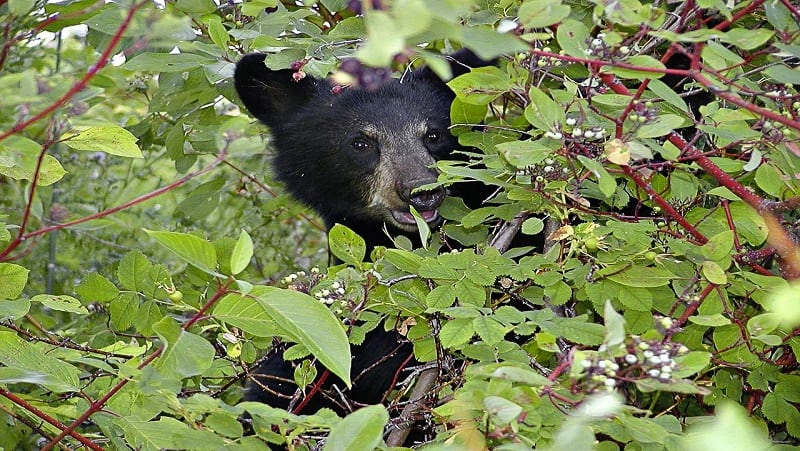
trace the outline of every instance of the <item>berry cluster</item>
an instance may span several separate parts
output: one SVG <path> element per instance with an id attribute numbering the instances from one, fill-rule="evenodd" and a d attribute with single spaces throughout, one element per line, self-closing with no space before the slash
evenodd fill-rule
<path id="1" fill-rule="evenodd" d="M 634 128 L 645 124 L 652 123 L 657 117 L 657 111 L 652 101 L 647 101 L 643 102 L 636 100 L 632 109 L 627 118 L 629 121 L 634 122 Z"/>
<path id="2" fill-rule="evenodd" d="M 295 291 L 301 292 L 306 294 L 310 294 L 312 289 L 326 276 L 320 273 L 319 268 L 313 267 L 309 270 L 310 274 L 308 274 L 304 271 L 301 271 L 287 275 L 281 281 L 286 284 L 288 289 Z"/>
<path id="3" fill-rule="evenodd" d="M 681 344 L 656 340 L 646 340 L 633 334 L 628 341 L 622 354 L 611 357 L 604 353 L 587 351 L 575 367 L 585 389 L 589 391 L 613 389 L 623 382 L 629 382 L 645 378 L 654 379 L 660 382 L 668 382 L 672 380 L 672 376 L 678 365 L 674 358 L 688 353 L 688 348 Z M 667 328 L 671 327 L 673 320 L 669 318 L 660 318 L 661 326 Z"/>
<path id="4" fill-rule="evenodd" d="M 562 66 L 562 61 L 559 57 L 550 55 L 534 55 L 529 58 L 530 59 L 523 57 L 521 63 L 531 68 L 545 69 Z M 545 47 L 540 50 L 547 53 L 554 53 L 550 47 Z M 565 53 L 562 49 L 557 55 L 565 55 Z"/>
<path id="5" fill-rule="evenodd" d="M 528 173 L 533 177 L 533 181 L 540 184 L 546 181 L 562 180 L 566 180 L 570 172 L 570 167 L 562 166 L 562 162 L 553 158 L 548 157 L 544 161 L 537 165 L 531 165 L 526 168 Z"/>
<path id="6" fill-rule="evenodd" d="M 340 66 L 339 71 L 333 78 L 336 83 L 340 85 L 354 85 L 369 90 L 375 90 L 391 78 L 390 72 L 385 68 L 375 68 L 364 66 L 361 62 L 353 58 L 343 60 Z"/>
<path id="7" fill-rule="evenodd" d="M 314 267 L 309 270 L 309 273 L 302 271 L 290 274 L 283 278 L 282 282 L 286 284 L 288 289 L 305 293 L 311 295 L 320 302 L 328 306 L 338 303 L 333 309 L 334 313 L 339 314 L 346 309 L 351 309 L 355 303 L 347 295 L 346 286 L 344 282 L 340 280 L 328 280 L 326 274 L 322 274 L 318 268 Z"/>
<path id="8" fill-rule="evenodd" d="M 594 38 L 590 38 L 586 40 L 587 47 L 584 51 L 586 55 L 599 57 L 599 59 L 612 60 L 618 57 L 624 57 L 630 53 L 630 47 L 624 45 L 617 47 L 608 43 L 605 34 L 601 33 Z"/>
<path id="9" fill-rule="evenodd" d="M 358 15 L 363 14 L 363 0 L 348 0 L 347 4 L 347 8 L 354 12 L 354 13 Z M 380 10 L 384 8 L 380 0 L 370 0 L 371 9 Z"/>

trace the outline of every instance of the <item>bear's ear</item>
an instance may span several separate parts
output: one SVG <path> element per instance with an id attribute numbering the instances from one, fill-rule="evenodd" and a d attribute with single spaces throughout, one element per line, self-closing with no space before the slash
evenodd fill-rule
<path id="1" fill-rule="evenodd" d="M 317 80 L 309 75 L 296 82 L 293 77 L 294 71 L 289 69 L 277 70 L 272 70 L 266 67 L 264 63 L 266 55 L 254 53 L 243 57 L 236 66 L 234 77 L 236 91 L 250 114 L 271 127 L 284 121 L 287 114 L 308 102 L 314 95 L 317 89 L 316 84 Z"/>

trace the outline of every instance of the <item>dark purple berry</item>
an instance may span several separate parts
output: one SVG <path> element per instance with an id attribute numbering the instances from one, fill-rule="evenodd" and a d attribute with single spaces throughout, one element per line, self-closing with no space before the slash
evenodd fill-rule
<path id="1" fill-rule="evenodd" d="M 362 71 L 362 66 L 361 62 L 356 59 L 351 58 L 343 60 L 340 66 L 340 70 L 351 75 L 358 76 Z"/>

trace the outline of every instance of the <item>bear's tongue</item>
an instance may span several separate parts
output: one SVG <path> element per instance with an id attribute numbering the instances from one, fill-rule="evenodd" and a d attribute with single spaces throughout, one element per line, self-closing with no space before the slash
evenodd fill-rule
<path id="1" fill-rule="evenodd" d="M 392 213 L 394 217 L 399 223 L 404 224 L 409 224 L 413 225 L 417 223 L 416 222 L 413 216 L 410 212 L 406 211 L 393 211 Z M 438 210 L 428 210 L 426 211 L 419 211 L 420 216 L 428 223 L 435 221 L 438 217 Z"/>

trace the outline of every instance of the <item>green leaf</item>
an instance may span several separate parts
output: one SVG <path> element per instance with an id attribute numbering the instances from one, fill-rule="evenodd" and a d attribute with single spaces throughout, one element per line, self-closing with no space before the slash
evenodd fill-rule
<path id="1" fill-rule="evenodd" d="M 521 230 L 522 233 L 528 235 L 535 235 L 541 233 L 544 229 L 544 222 L 541 218 L 533 217 L 525 220 L 522 225 Z"/>
<path id="2" fill-rule="evenodd" d="M 504 398 L 497 396 L 488 396 L 483 399 L 485 413 L 497 418 L 495 419 L 502 423 L 508 423 L 515 422 L 523 412 L 523 408 L 519 405 Z"/>
<path id="3" fill-rule="evenodd" d="M 706 279 L 713 284 L 722 285 L 726 284 L 728 280 L 725 272 L 723 268 L 719 266 L 715 261 L 705 260 L 701 266 L 701 270 Z"/>
<path id="4" fill-rule="evenodd" d="M 448 84 L 455 93 L 458 99 L 464 103 L 476 105 L 486 105 L 504 93 L 511 88 L 511 83 L 508 74 L 493 66 L 485 67 L 475 68 L 470 72 L 459 76 L 450 81 Z"/>
<path id="5" fill-rule="evenodd" d="M 13 370 L 13 375 L 7 372 L 4 376 L 15 378 L 20 381 L 41 385 L 50 390 L 60 393 L 77 391 L 81 389 L 81 384 L 79 378 L 80 372 L 77 368 L 54 357 L 42 351 L 32 343 L 23 340 L 12 332 L 0 331 L 0 363 Z"/>
<path id="6" fill-rule="evenodd" d="M 33 8 L 35 4 L 35 0 L 9 0 L 8 5 L 9 12 L 13 15 L 18 16 L 23 16 L 30 12 Z"/>
<path id="7" fill-rule="evenodd" d="M 665 74 L 662 71 L 666 69 L 663 63 L 649 55 L 636 55 L 629 58 L 624 62 L 633 66 L 644 68 L 656 69 L 656 71 L 652 71 L 638 70 L 634 68 L 626 68 L 615 66 L 609 66 L 603 70 L 613 74 L 624 79 L 636 79 L 640 80 L 647 79 L 656 79 L 661 77 Z"/>
<path id="8" fill-rule="evenodd" d="M 707 394 L 711 392 L 708 389 L 698 386 L 689 380 L 681 379 L 664 382 L 649 378 L 635 380 L 634 383 L 639 390 L 646 393 L 659 391 L 676 393 L 693 394 Z"/>
<path id="9" fill-rule="evenodd" d="M 400 249 L 387 249 L 386 252 L 385 257 L 389 262 L 402 271 L 410 273 L 416 273 L 423 260 L 421 257 L 406 250 Z"/>
<path id="10" fill-rule="evenodd" d="M 605 334 L 604 344 L 608 350 L 614 350 L 624 342 L 626 336 L 625 331 L 625 321 L 622 315 L 621 315 L 615 311 L 610 300 L 606 300 L 603 314 L 604 318 Z"/>
<path id="11" fill-rule="evenodd" d="M 258 301 L 251 296 L 246 296 L 236 293 L 229 293 L 219 300 L 215 306 L 213 315 L 217 319 L 233 326 L 237 327 L 250 334 L 260 337 L 269 337 L 277 334 L 280 330 L 272 318 L 261 305 Z M 260 288 L 253 287 L 256 292 Z"/>
<path id="12" fill-rule="evenodd" d="M 27 282 L 29 271 L 27 268 L 11 263 L 0 263 L 0 300 L 8 300 L 15 299 L 20 296 Z"/>
<path id="13" fill-rule="evenodd" d="M 361 408 L 348 415 L 333 427 L 323 449 L 327 451 L 345 451 L 357 449 L 370 450 L 378 448 L 382 442 L 383 430 L 390 417 L 382 405 L 374 405 Z"/>
<path id="14" fill-rule="evenodd" d="M 149 288 L 149 273 L 152 268 L 152 264 L 147 259 L 140 251 L 136 250 L 126 254 L 120 262 L 117 272 L 117 277 L 121 285 L 124 289 L 137 292 L 141 292 Z"/>
<path id="15" fill-rule="evenodd" d="M 578 159 L 583 165 L 588 170 L 598 179 L 598 186 L 602 194 L 608 198 L 612 196 L 616 191 L 617 186 L 614 177 L 606 171 L 602 164 L 594 160 L 588 158 L 579 154 Z"/>
<path id="16" fill-rule="evenodd" d="M 764 28 L 734 28 L 721 35 L 720 40 L 738 47 L 743 50 L 753 50 L 763 45 L 774 36 L 774 31 Z"/>
<path id="17" fill-rule="evenodd" d="M 272 319 L 277 323 L 298 343 L 302 345 L 307 349 L 326 367 L 345 382 L 348 387 L 351 385 L 350 378 L 351 353 L 348 339 L 340 322 L 322 303 L 310 296 L 300 292 L 272 287 L 255 287 L 252 294 Z"/>
<path id="18" fill-rule="evenodd" d="M 658 116 L 654 122 L 643 125 L 637 130 L 636 135 L 639 138 L 652 138 L 666 135 L 673 131 L 686 125 L 686 120 L 680 116 L 672 114 L 664 114 Z"/>
<path id="19" fill-rule="evenodd" d="M 573 318 L 558 318 L 556 323 L 561 330 L 563 338 L 572 342 L 591 346 L 600 345 L 603 341 L 605 337 L 605 328 L 599 324 L 586 322 L 586 315 Z"/>
<path id="20" fill-rule="evenodd" d="M 561 22 L 556 31 L 556 37 L 559 45 L 566 54 L 573 57 L 586 58 L 587 41 L 589 36 L 589 28 L 582 22 L 570 18 Z"/>
<path id="21" fill-rule="evenodd" d="M 330 250 L 333 255 L 344 263 L 360 268 L 366 254 L 366 245 L 364 239 L 359 236 L 346 226 L 340 224 L 336 224 L 328 231 L 328 241 Z"/>
<path id="22" fill-rule="evenodd" d="M 473 321 L 473 328 L 480 338 L 488 345 L 496 345 L 502 341 L 508 331 L 499 321 L 487 316 L 478 316 Z"/>
<path id="23" fill-rule="evenodd" d="M 704 326 L 717 327 L 723 326 L 732 323 L 729 319 L 720 313 L 716 313 L 709 315 L 696 315 L 689 317 L 689 321 L 695 324 Z"/>
<path id="24" fill-rule="evenodd" d="M 709 352 L 701 351 L 692 351 L 687 354 L 679 356 L 675 358 L 678 368 L 672 372 L 672 376 L 679 378 L 687 377 L 699 372 L 708 366 L 711 359 L 711 355 Z"/>
<path id="25" fill-rule="evenodd" d="M 439 310 L 450 307 L 455 302 L 456 294 L 456 290 L 454 284 L 445 284 L 436 287 L 426 295 L 425 304 L 431 309 Z"/>
<path id="26" fill-rule="evenodd" d="M 625 269 L 608 275 L 607 278 L 615 282 L 625 286 L 650 288 L 668 285 L 676 276 L 665 268 L 657 267 L 646 267 L 645 266 L 631 266 Z"/>
<path id="27" fill-rule="evenodd" d="M 216 250 L 211 243 L 197 236 L 185 233 L 147 230 L 149 229 L 143 229 L 146 233 L 160 244 L 175 253 L 178 257 L 202 271 L 212 275 L 218 275 L 215 271 L 217 264 Z"/>
<path id="28" fill-rule="evenodd" d="M 205 64 L 215 63 L 216 61 L 208 57 L 195 54 L 183 53 L 174 54 L 170 53 L 153 53 L 147 52 L 138 55 L 127 61 L 123 66 L 126 70 L 137 72 L 181 72 L 193 70 Z"/>
<path id="29" fill-rule="evenodd" d="M 0 144 L 0 173 L 15 180 L 33 180 L 39 154 L 42 150 L 42 146 L 34 141 L 20 136 L 11 136 Z M 66 172 L 58 160 L 50 155 L 45 155 L 42 160 L 37 181 L 37 186 L 48 186 L 62 179 Z"/>
<path id="30" fill-rule="evenodd" d="M 86 307 L 81 304 L 81 302 L 73 297 L 65 295 L 59 295 L 42 294 L 31 297 L 31 302 L 39 302 L 44 306 L 53 310 L 79 314 L 90 314 Z"/>
<path id="31" fill-rule="evenodd" d="M 625 429 L 635 441 L 646 443 L 663 443 L 668 433 L 666 429 L 651 419 L 634 417 L 630 415 L 620 415 L 615 419 L 620 422 Z"/>
<path id="32" fill-rule="evenodd" d="M 529 89 L 530 103 L 526 108 L 524 112 L 525 117 L 531 125 L 542 131 L 546 132 L 554 130 L 556 125 L 564 123 L 565 119 L 565 115 L 564 108 L 541 90 L 533 86 Z"/>
<path id="33" fill-rule="evenodd" d="M 94 126 L 76 134 L 66 135 L 62 142 L 72 149 L 87 151 L 99 151 L 118 156 L 133 158 L 143 158 L 143 155 L 136 143 L 137 139 L 134 135 L 127 130 L 115 125 L 106 125 L 104 126 Z"/>
<path id="34" fill-rule="evenodd" d="M 401 29 L 401 24 L 398 24 L 387 12 L 371 9 L 365 13 L 365 21 L 367 32 L 367 38 L 365 43 L 358 51 L 356 55 L 363 62 L 368 65 L 376 67 L 385 67 L 390 65 L 395 55 L 403 51 L 405 44 L 404 36 Z"/>
<path id="35" fill-rule="evenodd" d="M 540 163 L 553 153 L 552 149 L 539 141 L 523 140 L 525 141 L 512 141 L 498 144 L 495 146 L 498 152 L 511 164 L 518 168 L 525 168 Z"/>
<path id="36" fill-rule="evenodd" d="M 0 320 L 5 321 L 18 319 L 28 314 L 31 305 L 29 299 L 19 299 L 15 300 L 0 300 Z"/>
<path id="37" fill-rule="evenodd" d="M 442 327 L 440 331 L 439 336 L 442 346 L 449 349 L 457 349 L 468 342 L 475 333 L 472 318 L 457 318 L 446 322 Z"/>
<path id="38" fill-rule="evenodd" d="M 230 259 L 230 266 L 232 275 L 239 274 L 248 266 L 253 255 L 253 243 L 252 239 L 246 231 L 242 230 L 232 252 Z"/>
<path id="39" fill-rule="evenodd" d="M 175 320 L 169 317 L 165 317 L 153 325 L 153 331 L 158 334 L 164 344 L 164 350 L 159 357 L 155 365 L 162 374 L 169 376 L 174 375 L 182 377 L 189 377 L 201 374 L 212 365 L 215 354 L 214 347 L 205 339 L 197 335 L 182 330 Z"/>
<path id="40" fill-rule="evenodd" d="M 81 297 L 84 302 L 108 302 L 115 298 L 119 293 L 118 288 L 106 278 L 97 273 L 89 273 L 75 288 L 75 292 Z"/>
<path id="41" fill-rule="evenodd" d="M 543 28 L 557 23 L 569 16 L 571 9 L 568 5 L 563 5 L 561 0 L 526 0 L 519 8 L 517 13 L 522 24 L 527 28 Z"/>
<path id="42" fill-rule="evenodd" d="M 702 246 L 701 250 L 703 255 L 708 259 L 717 262 L 724 260 L 730 257 L 734 243 L 734 234 L 732 230 L 725 230 L 709 238 L 708 242 Z"/>

